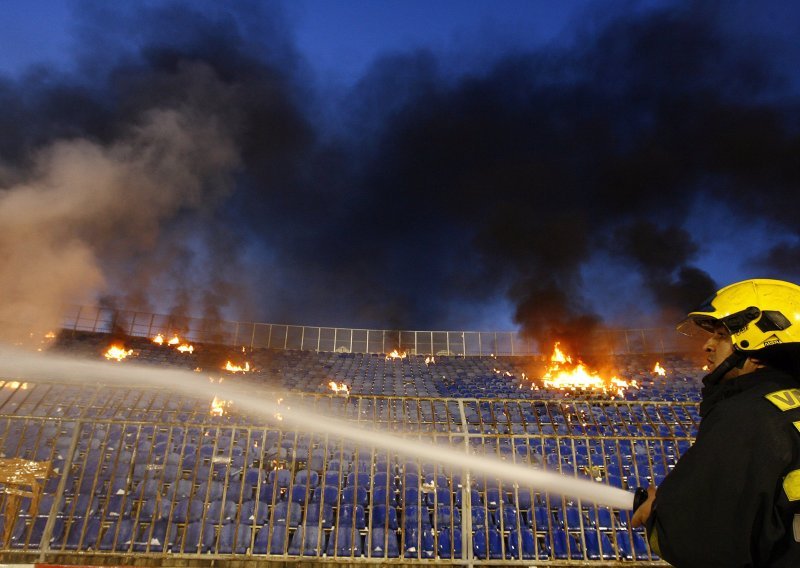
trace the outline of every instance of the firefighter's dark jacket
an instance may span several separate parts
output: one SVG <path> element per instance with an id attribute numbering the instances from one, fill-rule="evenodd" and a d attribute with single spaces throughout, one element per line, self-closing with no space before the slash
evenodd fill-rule
<path id="1" fill-rule="evenodd" d="M 680 459 L 658 489 L 653 512 L 647 524 L 649 539 L 658 549 L 662 558 L 677 567 L 743 567 L 747 566 L 800 567 L 800 419 L 800 380 L 778 371 L 763 368 L 705 389 L 700 409 L 702 418 L 695 444 Z"/>

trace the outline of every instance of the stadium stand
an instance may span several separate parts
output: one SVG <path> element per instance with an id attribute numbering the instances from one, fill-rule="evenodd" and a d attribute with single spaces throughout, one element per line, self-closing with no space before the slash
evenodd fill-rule
<path id="1" fill-rule="evenodd" d="M 285 429 L 279 421 L 238 413 L 234 407 L 212 415 L 207 398 L 175 397 L 166 389 L 1 380 L 0 385 L 0 461 L 16 458 L 49 464 L 50 474 L 42 480 L 41 498 L 23 497 L 17 506 L 8 492 L 0 498 L 3 561 L 37 560 L 68 563 L 171 565 L 179 561 L 259 561 L 323 560 L 333 565 L 368 564 L 530 565 L 531 559 L 551 564 L 663 565 L 649 550 L 642 530 L 629 527 L 629 513 L 484 477 L 317 432 Z M 507 460 L 628 489 L 660 482 L 691 444 L 698 424 L 699 368 L 681 355 L 659 355 L 667 377 L 652 374 L 652 355 L 616 355 L 614 362 L 624 378 L 639 384 L 616 399 L 594 394 L 535 388 L 528 376 L 542 358 L 439 355 L 432 361 L 421 355 L 392 358 L 382 354 L 253 349 L 246 354 L 254 370 L 230 380 L 246 381 L 262 392 L 279 391 L 330 416 Z M 194 353 L 179 353 L 154 344 L 147 338 L 125 338 L 139 363 L 195 369 L 211 346 L 197 344 Z M 64 333 L 53 348 L 100 360 L 112 338 L 106 333 Z M 328 383 L 347 384 L 349 393 L 334 393 Z"/>

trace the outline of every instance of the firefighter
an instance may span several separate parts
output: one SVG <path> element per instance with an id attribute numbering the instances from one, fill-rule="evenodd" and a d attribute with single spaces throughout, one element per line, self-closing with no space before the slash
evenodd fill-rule
<path id="1" fill-rule="evenodd" d="M 766 279 L 756 279 L 735 283 L 720 290 L 678 326 L 679 331 L 702 331 L 709 335 L 704 347 L 710 371 L 704 378 L 700 408 L 701 421 L 695 442 L 658 487 L 649 487 L 647 500 L 633 515 L 632 526 L 645 526 L 652 550 L 675 567 L 743 567 L 748 566 L 799 567 L 800 559 L 800 287 L 792 283 Z"/>

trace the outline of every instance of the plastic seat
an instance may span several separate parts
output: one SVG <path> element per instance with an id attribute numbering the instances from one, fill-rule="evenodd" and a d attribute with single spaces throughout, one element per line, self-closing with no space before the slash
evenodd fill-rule
<path id="1" fill-rule="evenodd" d="M 319 527 L 311 525 L 301 525 L 293 534 L 288 550 L 288 555 L 294 555 L 317 556 L 321 555 L 325 550 L 321 548 L 320 535 L 320 531 Z"/>
<path id="2" fill-rule="evenodd" d="M 438 538 L 438 553 L 441 558 L 461 558 L 462 552 L 461 531 L 457 528 L 452 529 L 452 539 L 451 536 L 451 531 L 450 527 L 445 529 L 440 529 L 437 534 Z"/>
<path id="3" fill-rule="evenodd" d="M 476 508 L 471 508 L 472 524 L 473 529 L 478 529 L 482 528 L 486 526 L 486 509 L 482 507 L 474 507 Z"/>
<path id="4" fill-rule="evenodd" d="M 199 520 L 202 518 L 205 508 L 203 501 L 185 499 L 176 503 L 172 511 L 171 517 L 174 523 L 191 523 Z"/>
<path id="5" fill-rule="evenodd" d="M 436 512 L 435 516 L 436 520 L 436 526 L 440 529 L 452 526 L 461 526 L 461 516 L 459 510 L 451 508 L 449 505 L 441 505 L 436 508 Z"/>
<path id="6" fill-rule="evenodd" d="M 342 492 L 341 502 L 344 504 L 355 504 L 363 506 L 367 505 L 369 500 L 367 491 L 364 487 L 358 486 L 347 486 Z"/>
<path id="7" fill-rule="evenodd" d="M 432 529 L 428 527 L 421 530 L 417 529 L 416 526 L 412 527 L 406 525 L 404 531 L 405 538 L 404 555 L 407 558 L 421 558 L 425 559 L 434 557 L 435 552 L 434 536 Z"/>
<path id="8" fill-rule="evenodd" d="M 290 494 L 290 500 L 295 503 L 304 504 L 313 498 L 313 488 L 309 488 L 304 484 L 296 484 L 291 487 Z M 312 489 L 311 491 L 308 489 Z"/>
<path id="9" fill-rule="evenodd" d="M 286 525 L 281 523 L 272 523 L 272 530 L 270 534 L 269 529 L 269 525 L 264 525 L 259 532 L 259 536 L 262 532 L 266 532 L 266 535 L 269 540 L 269 553 L 272 554 L 282 555 L 286 553 L 288 543 L 286 541 L 287 534 Z"/>
<path id="10" fill-rule="evenodd" d="M 302 516 L 302 508 L 298 503 L 281 501 L 274 506 L 272 514 L 272 522 L 278 524 L 287 524 L 292 527 L 296 527 L 300 524 Z"/>
<path id="11" fill-rule="evenodd" d="M 420 508 L 408 505 L 404 510 L 404 514 L 403 525 L 406 529 L 421 526 L 422 528 L 431 527 L 431 520 L 427 507 Z"/>
<path id="12" fill-rule="evenodd" d="M 335 556 L 342 557 L 357 557 L 361 556 L 362 552 L 361 536 L 357 530 L 350 526 L 341 526 L 335 528 L 331 534 L 328 542 L 327 553 L 329 557 Z"/>
<path id="13" fill-rule="evenodd" d="M 267 483 L 269 484 L 276 483 L 279 488 L 285 489 L 289 487 L 291 483 L 291 472 L 287 469 L 271 470 L 268 476 Z"/>
<path id="14" fill-rule="evenodd" d="M 575 540 L 572 535 L 567 534 L 564 530 L 560 529 L 553 530 L 553 538 L 552 547 L 554 559 L 582 559 L 583 557 Z"/>
<path id="15" fill-rule="evenodd" d="M 215 533 L 214 526 L 209 523 L 204 523 L 201 521 L 190 522 L 186 527 L 183 539 L 182 551 L 187 553 L 208 552 L 215 543 Z"/>
<path id="16" fill-rule="evenodd" d="M 520 539 L 521 541 L 521 547 L 522 559 L 534 559 L 536 553 L 534 536 L 532 530 L 528 528 L 524 528 L 520 531 L 512 530 L 509 536 L 509 545 L 506 554 L 506 558 L 513 559 L 519 558 L 520 550 Z M 539 550 L 539 559 L 546 559 L 549 557 L 544 550 Z"/>
<path id="17" fill-rule="evenodd" d="M 209 502 L 221 499 L 223 495 L 224 487 L 223 483 L 219 481 L 205 481 L 201 483 L 196 492 L 198 498 Z"/>
<path id="18" fill-rule="evenodd" d="M 104 551 L 127 551 L 131 543 L 133 532 L 133 521 L 130 519 L 122 519 L 109 526 L 103 535 L 98 549 Z"/>
<path id="19" fill-rule="evenodd" d="M 235 503 L 231 501 L 213 501 L 209 506 L 206 517 L 211 522 L 215 524 L 226 524 L 236 519 L 237 507 Z"/>
<path id="20" fill-rule="evenodd" d="M 382 504 L 373 506 L 371 514 L 371 524 L 373 528 L 387 528 L 395 531 L 398 528 L 397 515 L 395 507 Z"/>
<path id="21" fill-rule="evenodd" d="M 371 535 L 370 552 L 372 557 L 382 557 L 395 558 L 399 557 L 399 550 L 397 534 L 394 530 L 386 530 L 381 527 L 372 528 Z"/>
<path id="22" fill-rule="evenodd" d="M 338 517 L 338 526 L 342 527 L 355 526 L 358 530 L 366 528 L 366 519 L 364 509 L 361 505 L 346 504 L 340 507 Z"/>
<path id="23" fill-rule="evenodd" d="M 332 506 L 328 504 L 322 504 L 314 502 L 316 503 L 309 503 L 306 512 L 304 524 L 309 525 L 321 526 L 321 528 L 329 528 L 333 526 L 333 520 L 334 518 Z"/>
<path id="24" fill-rule="evenodd" d="M 314 490 L 314 497 L 313 502 L 322 503 L 329 505 L 337 505 L 339 498 L 339 489 L 337 486 L 326 485 L 318 487 Z"/>
<path id="25" fill-rule="evenodd" d="M 317 486 L 319 478 L 319 474 L 315 470 L 302 469 L 297 472 L 294 483 L 296 487 L 298 485 L 304 486 L 308 485 L 309 487 L 313 488 Z"/>
<path id="26" fill-rule="evenodd" d="M 397 494 L 392 490 L 385 487 L 374 487 L 372 493 L 371 498 L 373 505 L 379 505 L 377 504 L 395 506 L 397 503 Z"/>
<path id="27" fill-rule="evenodd" d="M 223 554 L 229 554 L 233 553 L 240 554 L 245 554 L 250 547 L 251 531 L 251 526 L 246 524 L 231 524 L 224 525 L 220 528 L 219 541 L 217 552 Z"/>
<path id="28" fill-rule="evenodd" d="M 601 532 L 598 539 L 598 533 L 593 530 L 587 530 L 584 534 L 584 539 L 586 547 L 586 556 L 591 560 L 615 558 L 614 550 L 611 542 L 607 534 Z"/>

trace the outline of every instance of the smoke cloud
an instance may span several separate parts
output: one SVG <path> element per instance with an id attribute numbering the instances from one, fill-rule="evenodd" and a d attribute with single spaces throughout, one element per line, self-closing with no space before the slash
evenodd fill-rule
<path id="1" fill-rule="evenodd" d="M 534 51 L 499 54 L 492 62 L 456 75 L 437 54 L 424 51 L 385 54 L 344 96 L 313 88 L 313 75 L 291 40 L 289 18 L 273 5 L 243 3 L 229 7 L 177 2 L 108 15 L 97 3 L 82 16 L 84 43 L 74 75 L 40 70 L 0 84 L 0 218 L 5 226 L 0 249 L 8 260 L 0 270 L 3 320 L 50 320 L 67 304 L 105 297 L 122 308 L 168 309 L 177 313 L 315 325 L 415 329 L 469 328 L 479 307 L 502 296 L 514 304 L 514 321 L 541 342 L 559 339 L 575 342 L 603 322 L 580 270 L 596 256 L 609 255 L 642 281 L 641 303 L 662 310 L 687 310 L 709 295 L 718 283 L 699 262 L 706 247 L 685 224 L 699 203 L 717 203 L 731 211 L 730 226 L 756 219 L 787 238 L 774 250 L 758 257 L 759 275 L 789 278 L 797 273 L 783 252 L 796 256 L 799 116 L 790 55 L 797 53 L 751 32 L 743 42 L 734 17 L 721 17 L 728 5 L 675 2 L 667 8 L 584 15 L 596 25 L 576 28 L 567 39 Z"/>

